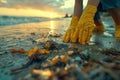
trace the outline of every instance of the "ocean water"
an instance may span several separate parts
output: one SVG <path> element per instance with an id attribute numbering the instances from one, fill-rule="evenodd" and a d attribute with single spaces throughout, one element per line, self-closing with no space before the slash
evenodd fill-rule
<path id="1" fill-rule="evenodd" d="M 50 18 L 36 17 L 30 17 L 16 16 L 0 16 L 0 26 L 3 26 L 17 24 L 26 23 L 35 22 L 39 22 L 46 21 L 50 20 Z"/>
<path id="2" fill-rule="evenodd" d="M 38 22 L 49 21 L 52 19 L 48 18 L 42 17 L 31 17 L 17 16 L 8 16 L 2 15 L 4 16 L 0 15 L 0 26 L 12 25 L 16 24 L 27 23 Z M 103 23 L 106 27 L 109 26 L 113 26 L 114 24 L 114 22 L 110 16 L 109 17 L 101 16 L 101 19 Z M 55 18 L 53 19 L 52 20 L 63 20 L 63 18 Z M 70 20 L 70 19 L 69 18 L 69 20 Z"/>

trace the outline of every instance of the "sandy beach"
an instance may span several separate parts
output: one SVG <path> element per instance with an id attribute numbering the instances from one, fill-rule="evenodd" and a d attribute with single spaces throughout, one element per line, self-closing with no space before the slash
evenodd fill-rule
<path id="1" fill-rule="evenodd" d="M 30 73 L 34 68 L 36 66 L 38 67 L 37 70 L 44 70 L 42 65 L 40 64 L 46 63 L 47 65 L 47 60 L 52 58 L 58 55 L 63 55 L 63 54 L 72 50 L 75 55 L 70 56 L 70 61 L 65 63 L 65 66 L 61 65 L 61 67 L 56 65 L 54 69 L 60 68 L 60 70 L 61 70 L 69 65 L 68 72 L 69 70 L 69 69 L 73 63 L 80 67 L 75 67 L 75 69 L 80 69 L 82 75 L 86 76 L 87 74 L 87 77 L 77 79 L 76 80 L 102 80 L 120 80 L 120 76 L 119 78 L 120 72 L 120 58 L 119 59 L 117 58 L 116 60 L 116 57 L 120 57 L 120 41 L 119 39 L 114 38 L 114 24 L 111 19 L 112 18 L 104 18 L 103 21 L 104 25 L 106 26 L 104 34 L 93 34 L 90 44 L 86 45 L 81 45 L 77 43 L 74 44 L 70 43 L 63 43 L 61 39 L 67 28 L 69 26 L 70 18 L 65 18 L 63 19 L 46 21 L 42 22 L 26 23 L 7 26 L 1 26 L 0 29 L 0 80 L 45 80 L 61 80 L 59 79 L 43 79 L 39 76 L 39 79 L 38 78 L 38 77 L 30 76 L 35 73 L 33 72 L 32 74 Z M 55 46 L 55 48 L 50 49 L 50 55 L 43 61 L 39 62 L 35 62 L 25 68 L 20 70 L 20 72 L 12 73 L 11 70 L 21 67 L 29 61 L 29 57 L 25 54 L 17 52 L 18 53 L 12 53 L 10 49 L 14 49 L 18 50 L 23 49 L 26 51 L 28 51 L 34 48 L 34 47 L 38 47 L 40 49 L 44 49 L 43 45 L 45 45 L 47 41 L 52 41 L 52 42 Z M 88 53 L 90 57 L 91 56 L 92 56 L 92 60 L 94 56 L 95 58 L 95 59 L 92 64 L 93 64 L 94 68 L 88 67 L 91 68 L 87 71 L 89 72 L 84 72 L 84 68 L 83 64 L 89 64 Z M 113 55 L 111 50 L 111 53 L 106 51 L 110 49 L 110 50 L 114 49 L 116 50 L 113 50 L 113 54 L 114 52 L 118 55 Z M 113 65 L 117 68 L 116 69 L 112 69 Z M 107 69 L 105 66 L 108 65 L 110 68 Z M 46 69 L 50 69 L 52 71 L 53 69 L 47 67 Z M 105 73 L 109 74 L 105 76 Z M 80 51 L 80 55 L 78 54 L 75 53 L 79 53 Z M 74 52 L 77 50 L 79 52 Z M 95 60 L 98 59 L 98 62 Z M 56 76 L 60 76 L 58 75 L 53 75 Z M 66 78 L 66 79 L 70 79 L 71 78 Z M 75 80 L 75 79 L 71 79 L 71 80 Z M 108 77 L 109 79 L 105 78 Z M 70 77 L 73 78 L 73 76 Z M 61 79 L 64 80 L 66 80 L 65 79 Z M 75 46 L 77 47 L 72 47 Z M 56 52 L 54 51 L 57 50 Z M 85 58 L 83 57 L 86 56 Z M 80 73 L 79 71 L 78 74 Z"/>

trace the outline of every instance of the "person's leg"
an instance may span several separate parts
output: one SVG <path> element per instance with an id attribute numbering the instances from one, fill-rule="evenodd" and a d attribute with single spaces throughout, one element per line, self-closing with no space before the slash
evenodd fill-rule
<path id="1" fill-rule="evenodd" d="M 94 22 L 96 26 L 94 30 L 95 33 L 103 33 L 105 29 L 104 30 L 104 26 L 100 18 L 100 15 L 98 10 L 97 13 L 96 13 L 94 18 Z"/>
<path id="2" fill-rule="evenodd" d="M 97 7 L 100 1 L 101 0 L 88 0 L 88 4 L 86 5 L 92 5 Z"/>
<path id="3" fill-rule="evenodd" d="M 108 11 L 111 15 L 115 22 L 115 24 L 120 25 L 120 8 L 116 8 L 112 9 L 108 9 Z"/>
<path id="4" fill-rule="evenodd" d="M 115 37 L 120 37 L 120 0 L 101 0 L 101 2 L 103 6 L 103 8 L 109 12 L 114 20 L 115 24 Z"/>
<path id="5" fill-rule="evenodd" d="M 75 16 L 80 17 L 82 13 L 83 9 L 83 0 L 75 0 L 74 11 L 73 16 Z"/>
<path id="6" fill-rule="evenodd" d="M 115 37 L 120 37 L 120 8 L 115 8 L 113 9 L 108 9 L 108 11 L 111 15 L 114 20 L 115 24 Z"/>
<path id="7" fill-rule="evenodd" d="M 94 18 L 94 22 L 96 26 L 94 30 L 95 33 L 103 33 L 105 29 L 100 17 L 100 12 L 105 12 L 105 10 L 103 10 L 103 6 L 102 6 L 101 2 L 100 2 L 97 8 L 97 11 Z"/>
<path id="8" fill-rule="evenodd" d="M 75 0 L 74 10 L 70 24 L 71 27 L 76 27 L 78 23 L 78 21 L 82 13 L 83 7 L 83 0 Z"/>

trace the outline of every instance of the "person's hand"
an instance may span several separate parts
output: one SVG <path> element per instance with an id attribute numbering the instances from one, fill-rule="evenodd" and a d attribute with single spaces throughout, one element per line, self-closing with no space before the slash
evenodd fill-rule
<path id="1" fill-rule="evenodd" d="M 93 31 L 95 27 L 94 20 L 94 16 L 97 10 L 97 7 L 92 5 L 88 5 L 83 12 L 81 17 L 76 28 L 74 33 L 71 39 L 71 42 L 79 42 L 80 44 L 84 44 L 89 43 L 92 32 Z"/>
<path id="2" fill-rule="evenodd" d="M 67 30 L 65 34 L 66 35 L 64 35 L 62 40 L 64 41 L 62 42 L 69 42 L 71 40 L 71 36 L 72 36 L 78 23 L 79 18 L 77 16 L 73 16 L 71 21 L 70 26 Z"/>
<path id="3" fill-rule="evenodd" d="M 115 36 L 116 38 L 120 38 L 120 25 L 116 25 L 115 28 Z"/>

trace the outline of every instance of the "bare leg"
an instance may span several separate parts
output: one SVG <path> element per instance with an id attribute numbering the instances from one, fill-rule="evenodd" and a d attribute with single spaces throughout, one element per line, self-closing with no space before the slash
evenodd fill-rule
<path id="1" fill-rule="evenodd" d="M 111 15 L 113 18 L 115 22 L 115 37 L 120 38 L 120 8 L 115 8 L 113 9 L 109 9 L 108 11 Z"/>
<path id="2" fill-rule="evenodd" d="M 83 0 L 75 0 L 74 11 L 73 17 L 74 16 L 80 17 L 82 13 L 83 7 Z"/>
<path id="3" fill-rule="evenodd" d="M 74 10 L 74 14 L 72 15 L 79 17 L 81 16 L 83 9 L 83 0 L 75 0 Z M 86 5 L 91 5 L 98 6 L 98 5 L 100 1 L 101 0 L 88 0 L 88 4 Z"/>
<path id="4" fill-rule="evenodd" d="M 115 24 L 120 25 L 120 8 L 115 8 L 113 9 L 109 9 L 108 11 L 111 15 L 113 18 L 115 22 Z"/>
<path id="5" fill-rule="evenodd" d="M 97 7 L 100 1 L 101 0 L 88 0 L 88 4 L 86 5 L 93 5 Z"/>
<path id="6" fill-rule="evenodd" d="M 101 32 L 99 33 L 104 32 L 104 27 L 100 19 L 100 16 L 98 19 L 94 19 L 94 22 L 96 26 L 95 31 L 96 32 Z M 97 1 L 92 0 L 88 0 L 88 4 L 95 5 L 93 6 L 98 6 L 98 5 L 100 1 L 101 0 L 95 0 Z M 99 16 L 99 13 L 96 14 Z"/>
<path id="7" fill-rule="evenodd" d="M 102 26 L 103 25 L 100 19 L 98 20 L 96 20 L 94 21 L 96 26 Z"/>
<path id="8" fill-rule="evenodd" d="M 105 30 L 104 26 L 101 20 L 95 20 L 94 22 L 96 26 L 94 30 L 95 33 L 103 33 Z"/>
<path id="9" fill-rule="evenodd" d="M 94 22 L 96 26 L 102 26 L 103 25 L 101 21 L 99 12 L 97 11 L 94 18 Z"/>
<path id="10" fill-rule="evenodd" d="M 103 33 L 105 29 L 104 30 L 104 26 L 100 18 L 99 12 L 97 12 L 94 18 L 94 22 L 96 26 L 94 30 L 95 33 Z"/>

